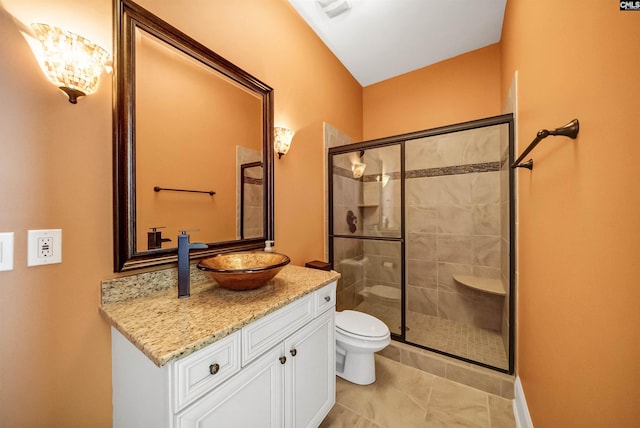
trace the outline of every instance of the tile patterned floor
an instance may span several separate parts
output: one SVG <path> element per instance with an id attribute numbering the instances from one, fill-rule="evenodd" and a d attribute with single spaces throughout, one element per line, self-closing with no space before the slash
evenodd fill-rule
<path id="1" fill-rule="evenodd" d="M 509 367 L 501 333 L 479 328 L 465 323 L 423 314 L 407 310 L 407 325 L 409 329 L 406 335 L 406 340 L 410 342 L 466 358 L 496 367 L 505 369 Z M 364 301 L 357 306 L 355 310 L 368 313 L 380 319 L 388 325 L 392 333 L 400 334 L 400 321 L 399 308 L 387 305 L 383 305 Z"/>
<path id="2" fill-rule="evenodd" d="M 512 409 L 512 401 L 463 385 L 444 379 L 380 356 L 376 356 L 377 381 L 373 384 L 365 386 L 352 384 L 338 377 L 336 388 L 336 404 L 319 428 L 405 428 L 422 427 L 445 428 L 512 428 L 516 427 Z"/>
<path id="3" fill-rule="evenodd" d="M 409 312 L 407 323 L 410 329 L 406 335 L 406 340 L 418 344 L 483 363 L 496 367 L 508 369 L 508 361 L 501 333 L 479 328 L 468 324 L 432 316 L 420 314 L 415 312 Z"/>

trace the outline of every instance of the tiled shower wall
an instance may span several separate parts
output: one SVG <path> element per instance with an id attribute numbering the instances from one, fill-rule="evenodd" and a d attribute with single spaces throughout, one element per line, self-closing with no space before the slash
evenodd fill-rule
<path id="1" fill-rule="evenodd" d="M 454 281 L 453 274 L 460 274 L 502 279 L 508 293 L 509 267 L 508 124 L 406 141 L 406 161 L 405 200 L 407 310 L 462 322 L 503 333 L 504 339 L 508 339 L 508 306 L 504 297 L 473 290 Z M 349 234 L 345 218 L 348 210 L 352 210 L 357 217 L 358 234 L 373 236 L 400 236 L 400 176 L 391 169 L 389 182 L 384 186 L 375 178 L 383 172 L 378 170 L 385 161 L 383 152 L 378 151 L 378 165 L 367 152 L 361 160 L 369 165 L 363 179 L 354 179 L 351 172 L 351 158 L 334 156 L 338 163 L 334 167 L 334 233 Z M 400 287 L 401 262 L 397 244 L 389 242 L 336 239 L 334 247 L 334 262 L 343 276 L 338 286 L 338 310 L 352 308 L 362 301 L 361 292 L 365 286 L 380 285 Z"/>
<path id="2" fill-rule="evenodd" d="M 365 281 L 364 285 L 368 287 L 379 285 L 394 288 L 400 290 L 401 286 L 401 275 L 402 265 L 400 247 L 400 243 L 396 242 L 382 241 L 365 241 L 363 254 L 366 259 Z M 397 295 L 399 300 L 400 293 L 399 290 Z"/>
<path id="3" fill-rule="evenodd" d="M 400 145 L 369 150 L 364 153 L 356 152 L 333 157 L 333 188 L 334 234 L 401 238 L 401 197 L 399 176 L 400 172 Z M 376 285 L 382 285 L 395 288 L 400 296 L 402 264 L 399 242 L 390 242 L 371 240 L 341 239 L 337 237 L 334 241 L 334 267 L 343 274 L 338 284 L 338 309 L 352 309 L 363 301 L 365 287 Z M 364 177 L 354 178 L 351 169 L 352 162 L 365 162 L 367 166 Z M 345 218 L 350 210 L 356 217 L 356 231 L 351 232 Z M 396 179 L 383 180 L 385 174 Z M 399 308 L 394 308 L 399 319 Z"/>
<path id="4" fill-rule="evenodd" d="M 364 223 L 363 228 L 367 236 L 390 238 L 401 238 L 402 231 L 401 226 L 402 218 L 401 201 L 401 168 L 400 164 L 401 148 L 399 144 L 366 151 L 361 160 L 368 165 L 362 184 L 363 202 L 361 210 Z M 399 242 L 368 240 L 364 242 L 363 255 L 366 259 L 365 279 L 364 286 L 369 287 L 380 285 L 397 289 L 398 301 L 388 303 L 391 307 L 399 312 L 399 301 L 402 273 L 401 247 Z"/>
<path id="5" fill-rule="evenodd" d="M 357 240 L 337 239 L 334 242 L 334 268 L 341 273 L 341 277 L 338 281 L 337 288 L 337 310 L 352 309 L 358 304 L 358 291 L 362 286 L 364 275 L 362 265 L 342 263 L 343 260 L 358 260 L 362 258 L 363 248 L 362 242 Z M 351 163 L 346 159 L 338 159 L 338 164 L 333 167 L 337 169 L 332 177 L 325 178 L 333 181 L 334 200 L 333 201 L 334 217 L 337 221 L 333 233 L 347 233 L 347 224 L 343 220 L 348 210 L 357 211 L 357 207 L 361 198 L 360 183 L 354 180 L 350 174 Z M 324 131 L 325 151 L 333 147 L 337 147 L 353 143 L 353 139 L 327 123 L 324 123 Z M 329 206 L 328 201 L 328 195 L 325 195 L 326 201 L 325 206 Z M 328 171 L 329 166 L 325 165 L 324 171 Z M 328 231 L 328 223 L 324 227 Z M 326 248 L 330 247 L 327 241 Z"/>
<path id="6" fill-rule="evenodd" d="M 362 290 L 364 278 L 363 253 L 363 242 L 355 239 L 345 239 L 335 238 L 334 243 L 334 259 L 335 269 L 342 273 L 337 285 L 337 310 L 352 309 L 361 301 L 360 291 Z M 362 221 L 358 211 L 362 201 L 362 183 L 354 179 L 351 173 L 349 157 L 334 156 L 334 161 L 333 188 L 334 234 L 350 234 L 346 218 L 348 212 L 352 211 L 358 217 L 358 221 Z"/>
<path id="7" fill-rule="evenodd" d="M 407 310 L 466 323 L 482 328 L 500 331 L 502 327 L 504 297 L 473 290 L 454 281 L 453 275 L 458 274 L 501 279 L 501 175 L 500 171 L 501 149 L 500 143 L 501 125 L 407 141 L 406 146 L 406 212 Z"/>
<path id="8" fill-rule="evenodd" d="M 241 166 L 245 164 L 262 161 L 262 153 L 258 151 L 240 146 L 236 146 L 236 176 L 239 177 L 236 188 L 237 214 L 237 218 L 240 218 L 241 209 L 240 204 L 244 204 L 244 217 L 242 220 L 244 227 L 244 239 L 263 236 L 263 172 L 263 168 L 259 167 L 250 168 L 245 170 L 245 178 L 241 177 Z M 236 237 L 240 240 L 240 222 L 236 223 Z M 242 200 L 240 190 L 241 186 L 244 186 L 244 200 Z"/>
<path id="9" fill-rule="evenodd" d="M 253 238 L 263 236 L 263 186 L 262 167 L 254 167 L 245 169 L 244 186 L 244 218 L 241 220 L 244 221 L 244 239 Z"/>

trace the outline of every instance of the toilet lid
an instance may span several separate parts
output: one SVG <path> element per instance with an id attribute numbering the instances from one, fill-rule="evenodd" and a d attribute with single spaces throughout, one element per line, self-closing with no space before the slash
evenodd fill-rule
<path id="1" fill-rule="evenodd" d="M 386 324 L 373 316 L 360 312 L 350 310 L 346 310 L 341 312 L 337 312 L 335 318 L 336 328 L 345 332 L 366 337 L 384 337 L 389 335 L 389 330 Z"/>

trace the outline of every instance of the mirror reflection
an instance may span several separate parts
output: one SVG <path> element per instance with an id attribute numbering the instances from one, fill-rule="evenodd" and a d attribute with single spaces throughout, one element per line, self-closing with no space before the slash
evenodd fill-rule
<path id="1" fill-rule="evenodd" d="M 178 230 L 191 228 L 194 239 L 204 242 L 229 241 L 240 239 L 241 218 L 251 225 L 251 232 L 247 237 L 262 237 L 262 213 L 254 208 L 263 206 L 261 189 L 250 189 L 253 195 L 251 207 L 239 207 L 246 218 L 238 216 L 237 188 L 243 184 L 234 179 L 245 160 L 262 161 L 262 101 L 258 96 L 196 60 L 161 41 L 144 31 L 137 29 L 136 34 L 136 189 L 136 222 L 137 248 L 141 250 L 158 249 L 148 247 L 148 233 L 154 233 L 152 229 L 164 228 L 166 235 L 176 235 Z M 162 248 L 177 247 L 174 239 L 163 244 Z"/>
<path id="2" fill-rule="evenodd" d="M 192 251 L 192 258 L 199 258 L 223 252 L 263 248 L 265 240 L 273 240 L 273 104 L 271 88 L 174 27 L 130 0 L 119 0 L 117 17 L 116 81 L 114 126 L 115 244 L 115 272 L 176 262 L 177 258 L 177 236 L 180 230 L 189 230 L 192 241 L 207 243 L 207 249 Z"/>
<path id="3" fill-rule="evenodd" d="M 239 215 L 238 218 L 240 218 L 238 235 L 239 239 L 254 238 L 262 236 L 262 225 L 263 221 L 262 216 L 263 210 L 263 171 L 262 162 L 256 161 L 241 164 L 240 181 Z"/>

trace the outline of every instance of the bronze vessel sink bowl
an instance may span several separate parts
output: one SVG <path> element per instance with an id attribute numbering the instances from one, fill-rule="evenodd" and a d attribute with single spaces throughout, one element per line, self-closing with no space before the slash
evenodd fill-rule
<path id="1" fill-rule="evenodd" d="M 258 288 L 264 285 L 274 277 L 285 266 L 290 263 L 289 257 L 283 254 L 272 252 L 238 252 L 234 253 L 221 254 L 201 260 L 196 267 L 208 273 L 221 287 L 232 290 L 248 290 Z"/>

